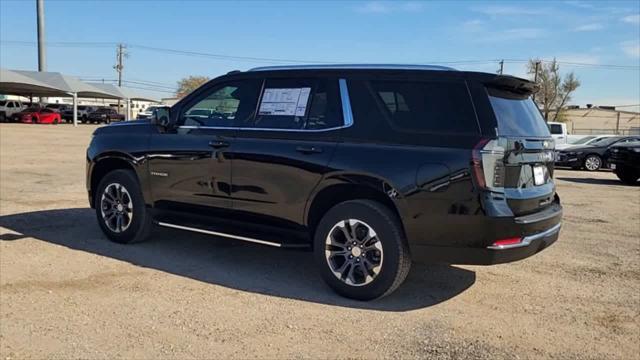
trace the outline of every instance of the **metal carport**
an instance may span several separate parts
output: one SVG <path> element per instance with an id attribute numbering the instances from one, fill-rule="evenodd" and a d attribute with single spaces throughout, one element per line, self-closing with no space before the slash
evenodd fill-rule
<path id="1" fill-rule="evenodd" d="M 123 98 L 114 93 L 108 92 L 81 81 L 75 77 L 66 75 L 56 72 L 45 72 L 29 71 L 13 70 L 13 72 L 55 87 L 66 91 L 68 95 L 71 95 L 73 99 L 73 120 L 74 126 L 77 126 L 77 101 L 78 97 L 85 97 L 111 99 L 121 99 Z"/>
<path id="2" fill-rule="evenodd" d="M 126 101 L 127 107 L 127 117 L 130 118 L 131 116 L 131 101 L 147 101 L 159 103 L 160 101 L 144 95 L 140 94 L 133 90 L 126 87 L 118 87 L 114 85 L 110 84 L 94 83 L 90 83 L 91 85 L 100 89 L 118 96 Z"/>

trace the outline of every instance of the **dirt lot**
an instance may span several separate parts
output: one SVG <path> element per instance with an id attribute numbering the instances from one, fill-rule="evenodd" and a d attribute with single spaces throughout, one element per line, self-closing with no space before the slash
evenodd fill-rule
<path id="1" fill-rule="evenodd" d="M 94 126 L 49 126 L 1 124 L 0 129 L 0 353 L 2 359 L 43 358 L 328 358 L 416 357 L 421 358 L 638 358 L 640 334 L 640 188 L 621 185 L 613 174 L 557 171 L 559 192 L 565 207 L 565 222 L 559 242 L 541 254 L 521 262 L 491 267 L 415 265 L 405 284 L 394 294 L 376 302 L 362 303 L 339 298 L 325 286 L 312 265 L 311 253 L 281 250 L 168 230 L 156 231 L 150 242 L 127 246 L 109 243 L 102 235 L 87 204 L 84 183 L 85 150 Z"/>

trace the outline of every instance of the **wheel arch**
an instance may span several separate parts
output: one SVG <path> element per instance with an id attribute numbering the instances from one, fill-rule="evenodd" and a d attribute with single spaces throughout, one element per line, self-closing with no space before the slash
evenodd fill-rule
<path id="1" fill-rule="evenodd" d="M 404 225 L 402 220 L 407 212 L 405 202 L 398 191 L 385 180 L 369 176 L 356 175 L 350 176 L 341 175 L 339 178 L 334 178 L 323 181 L 315 190 L 307 203 L 304 220 L 312 239 L 315 233 L 315 230 L 323 215 L 332 207 L 344 201 L 363 199 L 372 200 L 380 203 L 386 206 L 397 216 L 404 232 Z"/>
<path id="2" fill-rule="evenodd" d="M 93 208 L 95 201 L 95 195 L 98 184 L 103 177 L 110 172 L 119 169 L 132 170 L 134 173 L 138 182 L 142 188 L 143 196 L 145 193 L 145 189 L 141 177 L 142 174 L 140 170 L 141 164 L 134 158 L 126 153 L 114 152 L 109 152 L 97 156 L 92 160 L 90 162 L 87 187 L 88 187 L 91 204 L 90 204 Z"/>

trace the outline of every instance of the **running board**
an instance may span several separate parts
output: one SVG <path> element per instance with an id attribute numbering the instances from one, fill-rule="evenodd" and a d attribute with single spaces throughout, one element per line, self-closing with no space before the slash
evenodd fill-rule
<path id="1" fill-rule="evenodd" d="M 219 232 L 207 230 L 191 227 L 179 225 L 163 222 L 156 222 L 160 226 L 172 228 L 211 235 L 229 238 L 259 244 L 276 247 L 282 247 L 281 243 L 267 241 L 253 238 L 235 235 Z"/>

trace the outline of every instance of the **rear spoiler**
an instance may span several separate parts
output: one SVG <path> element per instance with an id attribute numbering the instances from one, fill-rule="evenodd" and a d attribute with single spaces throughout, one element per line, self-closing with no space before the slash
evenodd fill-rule
<path id="1" fill-rule="evenodd" d="M 531 95 L 539 91 L 540 85 L 526 79 L 505 75 L 497 75 L 484 82 L 485 86 L 492 88 L 506 91 L 525 96 Z"/>

